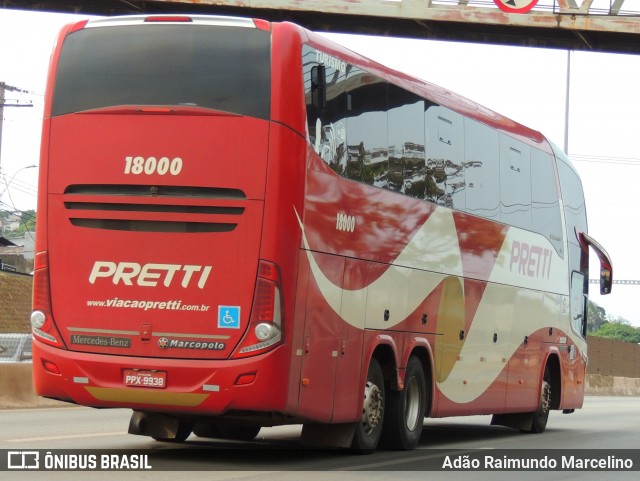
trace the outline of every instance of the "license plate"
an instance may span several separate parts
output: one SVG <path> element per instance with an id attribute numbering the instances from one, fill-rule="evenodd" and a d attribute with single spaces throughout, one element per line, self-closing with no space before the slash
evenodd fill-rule
<path id="1" fill-rule="evenodd" d="M 146 371 L 129 369 L 124 371 L 124 385 L 131 386 L 153 388 L 166 388 L 166 371 Z"/>

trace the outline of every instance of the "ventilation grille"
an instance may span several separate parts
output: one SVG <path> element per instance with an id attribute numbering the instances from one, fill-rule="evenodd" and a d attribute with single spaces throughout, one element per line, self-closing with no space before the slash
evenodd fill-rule
<path id="1" fill-rule="evenodd" d="M 234 230 L 245 210 L 244 203 L 246 196 L 243 191 L 237 189 L 181 186 L 127 185 L 110 185 L 73 185 L 66 188 L 64 196 L 64 205 L 68 213 L 70 222 L 75 226 L 86 228 L 123 231 L 189 233 L 229 232 Z"/>

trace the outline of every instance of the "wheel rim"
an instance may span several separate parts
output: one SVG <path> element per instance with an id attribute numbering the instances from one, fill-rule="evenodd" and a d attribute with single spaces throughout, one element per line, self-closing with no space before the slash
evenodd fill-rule
<path id="1" fill-rule="evenodd" d="M 550 409 L 551 395 L 551 386 L 547 381 L 543 381 L 540 411 L 543 415 L 544 414 L 548 413 Z"/>
<path id="2" fill-rule="evenodd" d="M 420 391 L 417 379 L 413 376 L 406 387 L 405 420 L 406 427 L 410 431 L 414 431 L 419 422 L 420 400 Z"/>
<path id="3" fill-rule="evenodd" d="M 364 430 L 367 435 L 371 433 L 380 423 L 382 419 L 384 409 L 382 391 L 373 381 L 369 380 L 365 385 L 364 400 L 362 418 L 362 423 Z"/>

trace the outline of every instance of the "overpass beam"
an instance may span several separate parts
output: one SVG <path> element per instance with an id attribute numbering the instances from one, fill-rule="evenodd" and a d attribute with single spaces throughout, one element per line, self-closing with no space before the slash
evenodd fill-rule
<path id="1" fill-rule="evenodd" d="M 615 0 L 611 7 L 610 12 L 611 15 L 618 15 L 623 5 L 625 0 Z"/>

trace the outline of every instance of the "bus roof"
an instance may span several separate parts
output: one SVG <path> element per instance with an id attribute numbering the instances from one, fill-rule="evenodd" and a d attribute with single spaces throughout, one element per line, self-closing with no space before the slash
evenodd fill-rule
<path id="1" fill-rule="evenodd" d="M 317 33 L 306 30 L 293 24 L 283 23 L 279 26 L 299 29 L 302 35 L 307 37 L 308 43 L 348 62 L 358 66 L 396 85 L 470 118 L 478 121 L 518 139 L 523 142 L 549 153 L 553 153 L 551 146 L 544 135 L 538 131 L 527 127 L 517 122 L 452 91 L 432 83 L 392 69 L 338 44 Z"/>

